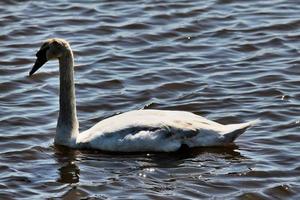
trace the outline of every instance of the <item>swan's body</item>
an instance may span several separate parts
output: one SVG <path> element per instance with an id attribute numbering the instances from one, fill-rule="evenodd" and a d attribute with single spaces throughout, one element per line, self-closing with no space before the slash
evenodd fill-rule
<path id="1" fill-rule="evenodd" d="M 145 110 L 138 110 L 128 112 L 105 119 L 89 129 L 79 134 L 78 128 L 79 126 L 76 113 L 75 91 L 74 84 L 73 54 L 69 45 L 65 40 L 59 39 L 50 39 L 43 44 L 37 55 L 37 59 L 30 73 L 30 76 L 43 65 L 47 60 L 58 58 L 60 66 L 60 107 L 55 140 L 56 144 L 62 145 L 74 148 L 88 148 L 108 151 L 127 152 L 150 151 L 161 151 L 168 152 L 177 150 L 183 145 L 190 147 L 219 146 L 231 143 L 250 126 L 255 122 L 244 123 L 240 124 L 224 125 L 214 122 L 189 112 L 181 111 Z"/>
<path id="2" fill-rule="evenodd" d="M 101 121 L 91 128 L 78 135 L 75 146 L 82 143 L 83 146 L 87 145 L 87 147 L 95 149 L 99 148 L 103 150 L 112 151 L 130 152 L 135 151 L 176 151 L 183 145 L 187 145 L 188 147 L 211 146 L 223 145 L 231 142 L 240 134 L 244 132 L 246 128 L 250 126 L 249 123 L 234 125 L 229 125 L 225 126 L 188 112 L 180 111 L 146 110 L 137 110 L 124 113 Z M 233 131 L 237 131 L 234 135 L 229 136 Z"/>

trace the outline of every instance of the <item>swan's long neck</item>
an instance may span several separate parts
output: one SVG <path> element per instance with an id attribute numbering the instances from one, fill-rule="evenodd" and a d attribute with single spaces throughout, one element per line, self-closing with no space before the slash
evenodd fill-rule
<path id="1" fill-rule="evenodd" d="M 55 143 L 60 145 L 71 146 L 71 147 L 75 145 L 77 136 L 79 133 L 79 126 L 77 118 L 76 108 L 75 89 L 74 79 L 73 54 L 70 46 L 65 53 L 59 59 L 60 84 L 59 107 L 59 115 L 58 119 L 55 139 Z"/>

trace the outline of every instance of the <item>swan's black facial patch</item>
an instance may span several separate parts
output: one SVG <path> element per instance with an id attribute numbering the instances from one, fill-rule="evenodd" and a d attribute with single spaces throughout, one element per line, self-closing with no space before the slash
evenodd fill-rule
<path id="1" fill-rule="evenodd" d="M 45 47 L 44 48 L 42 47 L 36 54 L 36 56 L 37 58 L 34 65 L 31 70 L 29 74 L 31 76 L 33 74 L 41 67 L 47 62 L 47 55 L 46 57 L 47 51 L 50 48 L 47 46 Z"/>
<path id="2" fill-rule="evenodd" d="M 36 54 L 37 59 L 38 58 L 42 57 L 46 57 L 46 53 L 49 48 L 50 47 L 43 47 L 45 48 L 41 48 Z"/>

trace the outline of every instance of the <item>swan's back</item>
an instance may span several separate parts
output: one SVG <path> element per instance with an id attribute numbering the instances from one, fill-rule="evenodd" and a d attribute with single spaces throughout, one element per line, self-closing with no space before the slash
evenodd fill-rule
<path id="1" fill-rule="evenodd" d="M 250 124 L 249 123 L 232 126 L 223 125 L 206 119 L 202 117 L 189 112 L 181 111 L 146 110 L 137 110 L 128 112 L 103 120 L 88 130 L 80 134 L 77 140 L 77 143 L 84 147 L 109 151 L 131 152 L 136 151 L 177 151 L 182 145 L 186 145 L 190 147 L 209 146 L 215 146 L 230 143 L 241 133 L 237 133 L 235 138 L 232 134 L 229 139 L 224 136 L 230 133 L 234 133 L 234 131 L 241 130 L 243 133 Z"/>

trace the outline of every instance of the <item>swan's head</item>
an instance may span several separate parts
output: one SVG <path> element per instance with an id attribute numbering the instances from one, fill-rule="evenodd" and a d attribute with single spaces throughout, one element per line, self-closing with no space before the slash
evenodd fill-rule
<path id="1" fill-rule="evenodd" d="M 35 63 L 32 68 L 29 74 L 30 76 L 33 74 L 49 60 L 54 59 L 58 59 L 68 51 L 69 53 L 70 47 L 68 43 L 68 42 L 62 39 L 56 38 L 52 38 L 54 39 L 49 39 L 44 42 L 36 54 L 37 59 L 36 59 Z"/>

